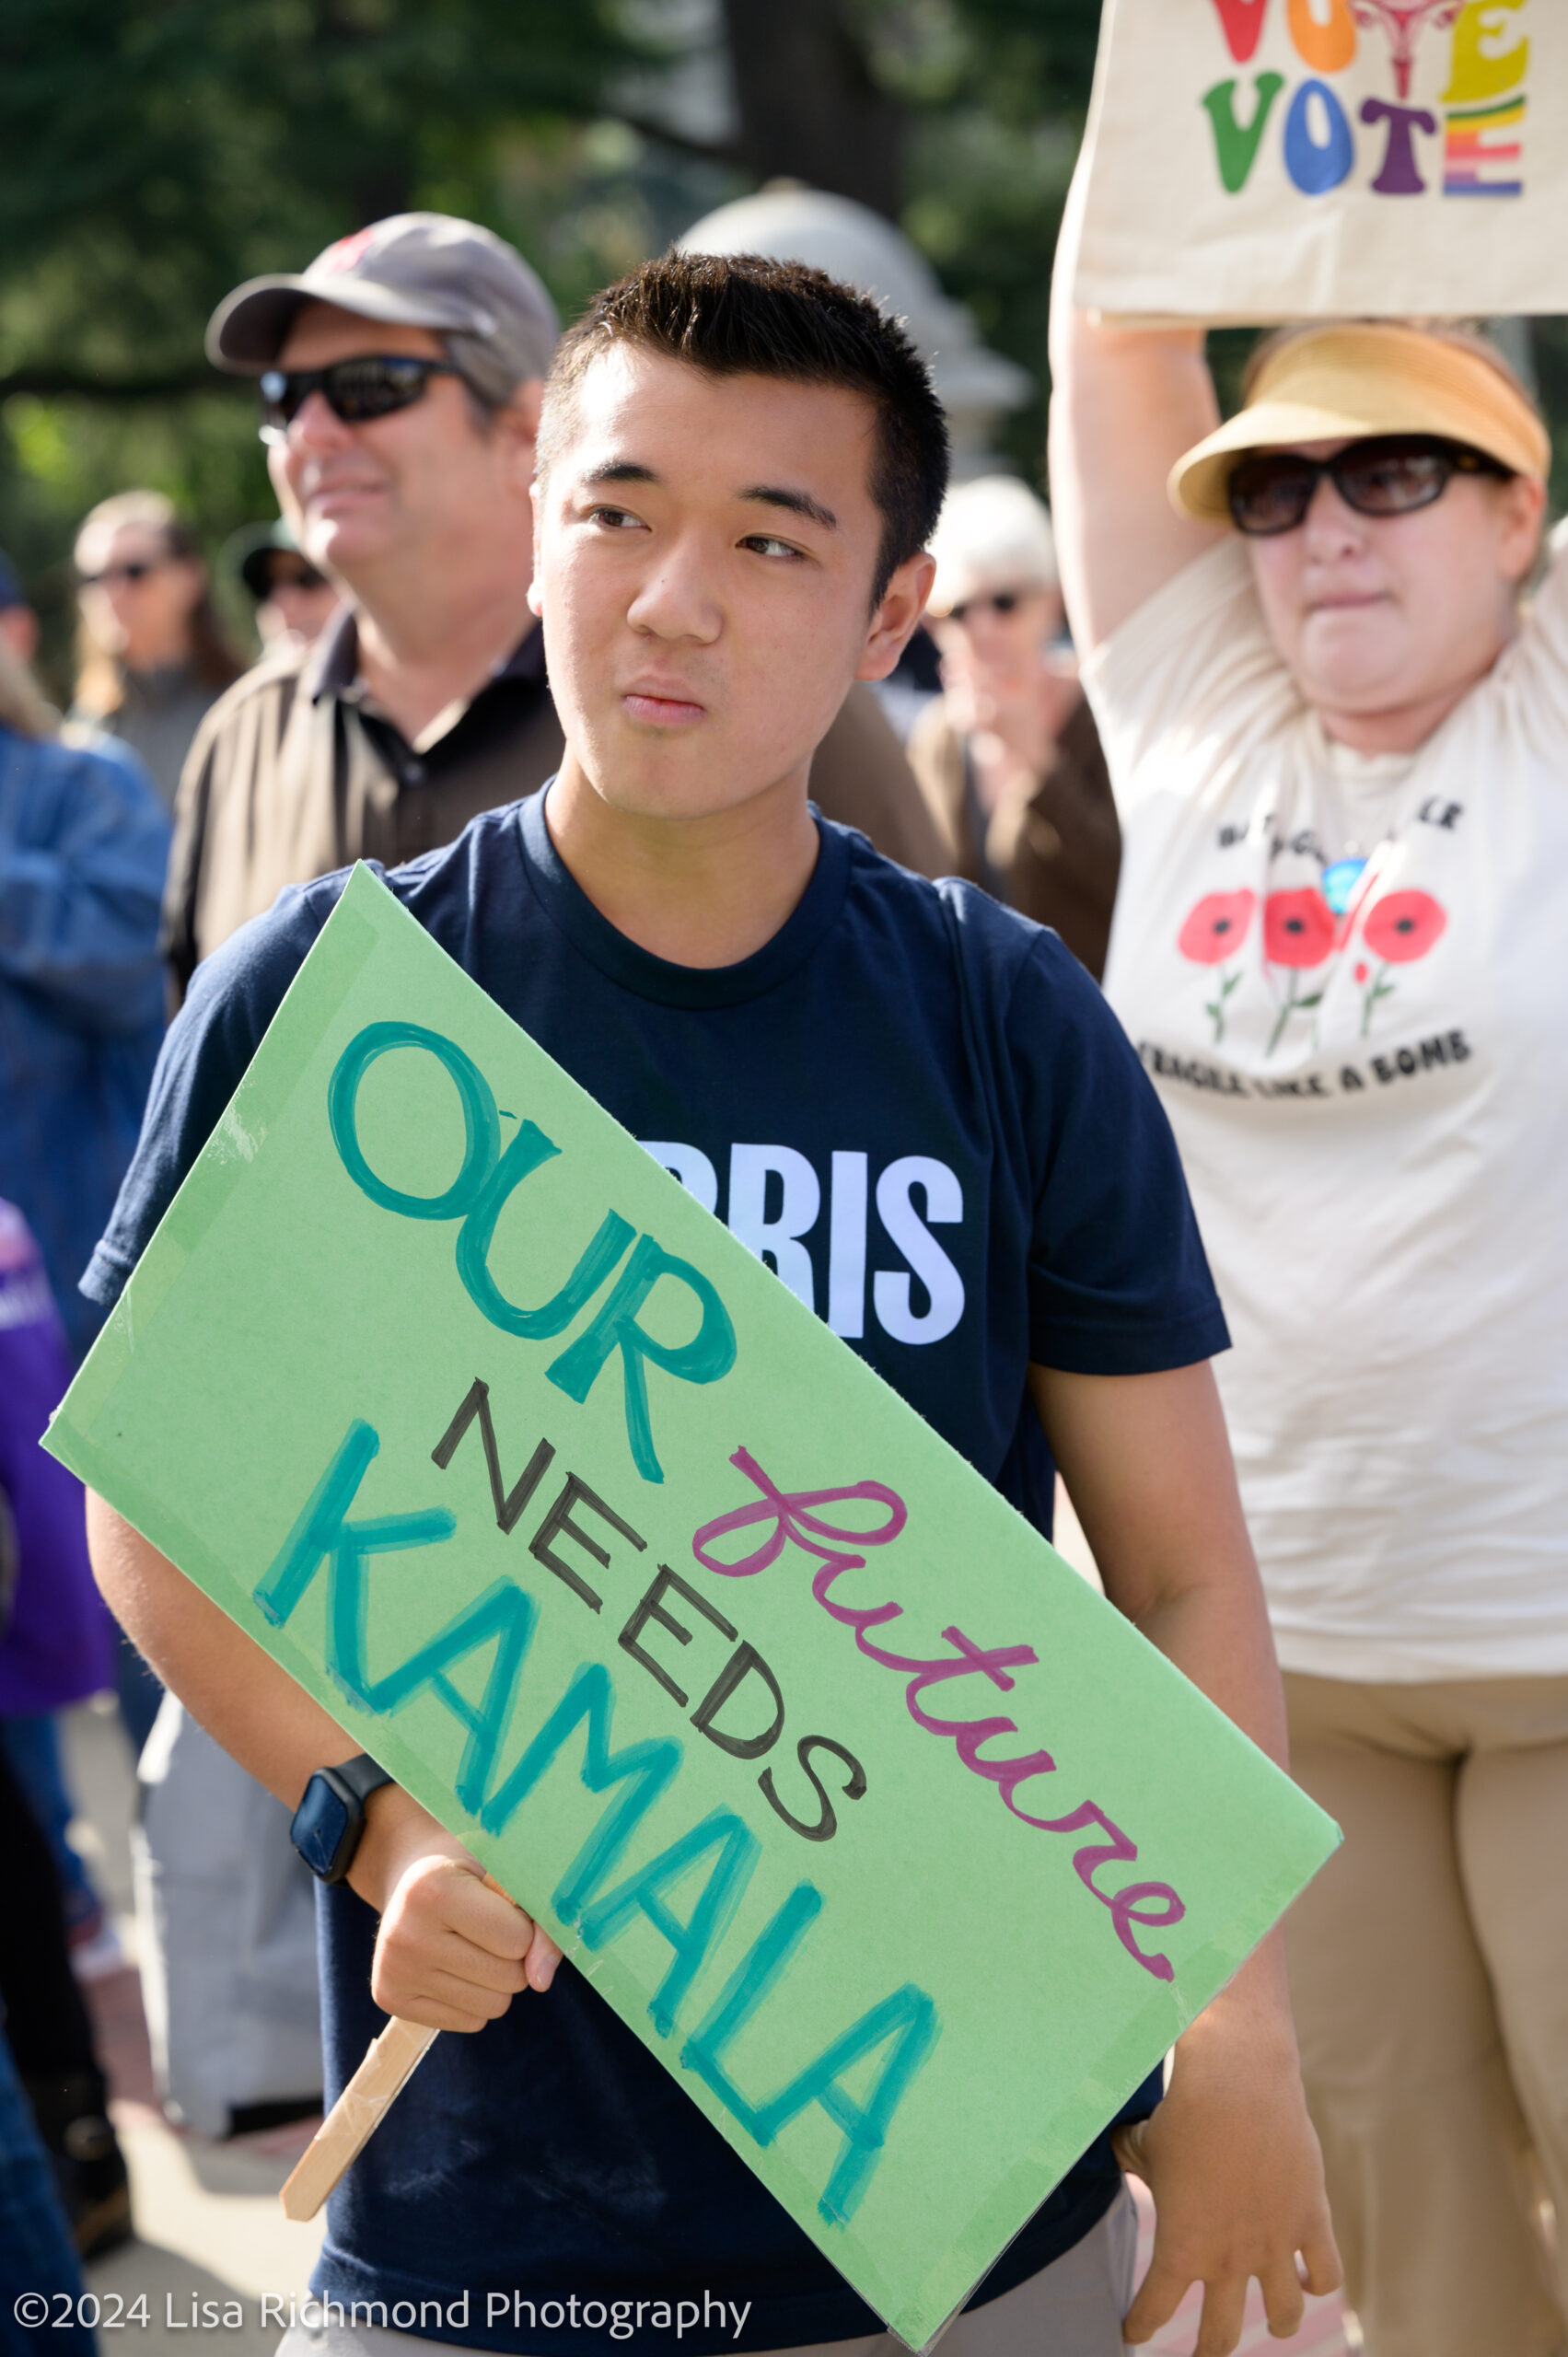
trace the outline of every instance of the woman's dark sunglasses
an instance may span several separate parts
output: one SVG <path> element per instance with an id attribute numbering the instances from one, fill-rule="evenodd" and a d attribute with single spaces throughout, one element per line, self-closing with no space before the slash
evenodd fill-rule
<path id="1" fill-rule="evenodd" d="M 264 371 L 260 379 L 263 418 L 261 435 L 264 441 L 281 436 L 311 393 L 319 392 L 339 420 L 351 424 L 383 417 L 412 405 L 422 399 L 433 376 L 461 374 L 450 363 L 410 355 L 387 354 L 351 357 L 318 369 L 286 371 L 274 368 Z"/>
<path id="2" fill-rule="evenodd" d="M 954 605 L 949 610 L 949 618 L 962 623 L 970 613 L 987 610 L 1005 615 L 1016 610 L 1026 593 L 1015 590 L 999 592 L 976 597 Z"/>
<path id="3" fill-rule="evenodd" d="M 265 596 L 272 597 L 282 591 L 312 591 L 328 586 L 325 577 L 314 567 L 297 558 L 289 563 L 289 552 L 280 552 L 268 569 L 265 577 Z"/>
<path id="4" fill-rule="evenodd" d="M 1506 478 L 1511 470 L 1483 453 L 1437 437 L 1390 435 L 1353 442 L 1331 458 L 1320 461 L 1295 452 L 1258 451 L 1243 459 L 1230 474 L 1227 494 L 1231 517 L 1241 533 L 1258 538 L 1290 532 L 1304 522 L 1321 478 L 1328 477 L 1345 504 L 1358 514 L 1376 517 L 1399 516 L 1428 506 L 1440 498 L 1456 471 Z"/>
<path id="5" fill-rule="evenodd" d="M 78 576 L 80 587 L 92 587 L 140 583 L 171 561 L 166 557 L 134 561 L 107 566 L 97 574 L 83 574 Z"/>

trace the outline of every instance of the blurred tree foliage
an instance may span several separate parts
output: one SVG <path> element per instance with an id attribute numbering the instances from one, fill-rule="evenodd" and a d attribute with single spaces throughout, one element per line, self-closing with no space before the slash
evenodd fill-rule
<path id="1" fill-rule="evenodd" d="M 906 96 L 912 125 L 902 224 L 931 260 L 948 291 L 969 305 L 985 341 L 1031 371 L 1039 387 L 1034 401 L 998 428 L 996 443 L 1024 475 L 1043 488 L 1047 317 L 1051 273 L 1061 215 L 1087 109 L 1100 14 L 1098 0 L 956 0 L 939 37 L 932 27 L 919 41 L 890 14 L 873 31 L 880 69 Z"/>
<path id="2" fill-rule="evenodd" d="M 216 378 L 203 357 L 202 331 L 214 303 L 240 278 L 268 269 L 296 268 L 345 228 L 415 203 L 464 211 L 505 226 L 501 164 L 507 143 L 598 115 L 608 82 L 647 53 L 599 0 L 9 0 L 0 20 L 0 530 L 57 627 L 68 587 L 64 561 L 73 520 L 95 499 L 132 480 L 168 488 L 215 539 L 273 506 L 254 433 L 254 397 Z"/>
<path id="3" fill-rule="evenodd" d="M 413 204 L 465 213 L 517 239 L 569 313 L 589 292 L 721 201 L 782 172 L 841 190 L 900 215 L 995 344 L 1042 377 L 1045 287 L 1056 221 L 1091 73 L 1099 0 L 8 0 L 0 30 L 0 532 L 44 609 L 57 685 L 70 598 L 68 552 L 73 524 L 95 499 L 134 480 L 168 489 L 215 546 L 242 521 L 272 512 L 249 389 L 215 378 L 202 356 L 202 331 L 215 301 L 247 274 L 293 267 L 360 222 Z M 1013 427 L 1015 455 L 1033 470 L 1041 435 L 1039 405 Z"/>
<path id="4" fill-rule="evenodd" d="M 445 185 L 474 203 L 493 202 L 497 140 L 533 115 L 588 117 L 598 111 L 608 77 L 639 53 L 597 0 L 9 0 L 0 25 L 0 244 L 6 258 L 0 357 L 4 391 L 68 392 L 87 385 L 143 398 L 199 382 L 204 314 L 235 279 L 314 251 L 349 225 L 406 208 Z"/>
<path id="5" fill-rule="evenodd" d="M 9 0 L 0 17 L 0 534 L 44 610 L 53 684 L 63 686 L 73 526 L 96 498 L 134 482 L 173 493 L 215 550 L 238 525 L 273 512 L 249 389 L 215 376 L 202 355 L 202 330 L 216 299 L 248 274 L 293 267 L 362 222 L 413 204 L 464 214 L 511 236 L 547 279 L 563 312 L 718 203 L 784 174 L 854 195 L 900 219 L 993 345 L 1029 368 L 1040 389 L 998 437 L 1019 470 L 1039 480 L 1043 437 L 1046 310 L 1051 252 L 1091 81 L 1100 0 Z M 1536 344 L 1551 407 L 1568 414 L 1568 332 L 1547 321 Z M 1234 374 L 1233 337 L 1217 354 L 1223 379 Z"/>

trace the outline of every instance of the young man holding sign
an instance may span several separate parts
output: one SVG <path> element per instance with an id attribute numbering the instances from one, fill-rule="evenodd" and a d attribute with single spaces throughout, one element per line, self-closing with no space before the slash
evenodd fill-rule
<path id="1" fill-rule="evenodd" d="M 806 798 L 812 753 L 853 679 L 885 676 L 920 617 L 947 464 L 942 418 L 911 347 L 871 305 L 813 272 L 757 260 L 671 257 L 602 296 L 563 345 L 541 422 L 535 585 L 568 752 L 552 786 L 387 880 L 412 914 L 518 1022 L 714 1210 L 760 1255 L 1004 1494 L 1044 1528 L 1051 1480 L 1042 1422 L 1120 1607 L 1260 1743 L 1280 1752 L 1278 1686 L 1206 1358 L 1225 1339 L 1167 1128 L 1126 1042 L 1061 944 L 963 886 L 930 887 L 814 817 Z M 704 2302 L 682 2346 L 772 2351 L 876 2337 L 877 2322 L 589 1985 L 408 1794 L 384 1783 L 356 1808 L 364 1831 L 322 1916 L 331 2075 L 342 2082 L 379 2025 L 372 2005 L 470 2037 L 441 2039 L 337 2198 L 318 2289 L 333 2299 L 475 2300 L 449 2340 L 526 2352 L 547 2344 L 478 2297 L 486 2285 L 579 2301 Z M 1206 2283 L 1205 2352 L 1232 2348 L 1253 2273 L 1282 2331 L 1300 2317 L 1302 2288 L 1331 2289 L 1337 2270 L 1273 1942 L 1180 2040 L 1170 2094 L 1135 2135 L 1161 2210 L 1156 2264 L 1129 2325 L 1146 2339 L 1196 2278 Z M 169 1041 L 139 1157 L 92 1282 L 112 1296 L 217 1119 L 343 886 L 341 877 L 288 895 L 203 968 Z M 190 1707 L 290 1804 L 353 1743 L 116 1514 L 95 1510 L 96 1561 L 117 1610 Z M 1132 2261 L 1128 2205 L 1101 2138 L 983 2282 L 950 2345 L 975 2357 L 1025 2345 L 1063 2357 L 1108 2357 L 1120 2347 Z M 573 2309 L 551 2349 L 598 2350 Z"/>

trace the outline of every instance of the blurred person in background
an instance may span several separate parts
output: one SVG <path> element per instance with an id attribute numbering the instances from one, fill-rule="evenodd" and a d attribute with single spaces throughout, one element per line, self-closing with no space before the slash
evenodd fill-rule
<path id="1" fill-rule="evenodd" d="M 5 552 L 0 551 L 0 638 L 21 665 L 30 666 L 36 653 L 40 635 L 40 623 L 14 564 Z"/>
<path id="2" fill-rule="evenodd" d="M 93 508 L 79 529 L 75 549 L 79 599 L 78 667 L 71 720 L 117 737 L 140 757 L 168 807 L 172 808 L 182 765 L 198 725 L 216 697 L 238 677 L 244 665 L 229 645 L 213 605 L 207 575 L 193 537 L 163 493 L 134 489 L 110 497 Z"/>
<path id="3" fill-rule="evenodd" d="M 70 1376 L 65 1339 L 36 1247 L 17 1207 L 0 1199 L 0 1868 L 6 1897 L 0 1910 L 0 2003 L 8 2045 L 53 2167 L 67 2218 L 82 2255 L 98 2255 L 127 2238 L 132 2231 L 126 2169 L 107 2116 L 107 2090 L 77 1981 L 81 1961 L 63 1900 L 59 1852 L 39 1820 L 38 1794 L 17 1771 L 11 1738 L 19 1725 L 53 1729 L 51 1714 L 110 1685 L 117 1634 L 87 1564 L 81 1485 L 37 1444 Z M 26 2166 L 28 2138 L 0 2086 L 0 2184 Z M 39 2211 L 35 2193 L 34 2234 L 46 2234 L 49 2205 Z M 6 2239 L 6 2211 L 0 2201 L 0 2253 Z"/>
<path id="4" fill-rule="evenodd" d="M 71 1356 L 83 1354 L 101 1318 L 77 1284 L 133 1149 L 163 1028 L 165 977 L 158 951 L 159 910 L 169 842 L 169 818 L 132 749 L 119 743 L 64 745 L 28 676 L 0 646 L 0 1194 L 17 1205 L 41 1248 L 48 1287 L 65 1319 Z M 148 1792 L 136 1862 L 145 1987 L 163 2087 L 197 2125 L 222 2135 L 249 2105 L 279 2104 L 287 2117 L 319 2107 L 319 2060 L 309 1878 L 286 1844 L 286 1814 L 258 1796 L 282 1825 L 270 1859 L 261 1837 L 248 1877 L 252 1787 L 226 1759 L 216 1773 L 199 1729 L 187 1730 L 188 1778 L 168 1773 L 181 1717 L 172 1703 L 157 1747 L 148 1750 L 163 1689 L 124 1642 L 97 1682 L 115 1685 L 134 1758 L 147 1760 Z M 114 1968 L 121 1952 L 90 1876 L 66 1835 L 74 1813 L 52 1702 L 11 1691 L 0 1683 L 0 1742 L 47 1841 L 65 1904 L 72 1956 L 84 1978 Z M 171 1949 L 190 1968 L 191 1993 L 168 2033 Z M 228 2072 L 225 2094 L 225 2058 L 238 2054 L 244 2076 Z"/>
<path id="5" fill-rule="evenodd" d="M 101 1318 L 76 1288 L 134 1147 L 163 1029 L 163 988 L 157 946 L 157 911 L 169 841 L 169 820 L 141 765 L 117 747 L 112 753 L 59 742 L 56 717 L 4 642 L 0 642 L 0 1195 L 18 1205 L 39 1244 L 74 1358 L 82 1356 Z"/>
<path id="6" fill-rule="evenodd" d="M 1285 1922 L 1305 2081 L 1366 2357 L 1560 2357 L 1568 2338 L 1568 1272 L 1559 1243 L 1568 1115 L 1562 1043 L 1568 1022 L 1568 554 L 1559 539 L 1537 586 L 1551 447 L 1541 416 L 1497 349 L 1458 327 L 1332 318 L 1273 335 L 1254 356 L 1239 410 L 1223 426 L 1199 324 L 1135 326 L 1072 308 L 1084 172 L 1079 169 L 1056 262 L 1051 474 L 1064 584 L 1121 807 L 1126 855 L 1105 988 L 1168 1108 L 1235 1345 L 1216 1369 L 1283 1675 L 1293 1771 L 1346 1837 Z"/>
<path id="7" fill-rule="evenodd" d="M 70 1359 L 83 1356 L 102 1318 L 77 1285 L 130 1158 L 163 1031 L 163 979 L 157 954 L 158 903 L 169 841 L 169 819 L 150 782 L 128 749 L 97 750 L 59 742 L 56 718 L 6 644 L 0 639 L 0 1196 L 17 1205 L 40 1247 L 47 1287 L 63 1318 Z M 13 1699 L 6 1745 L 52 1844 L 77 1948 L 87 1965 L 107 1927 L 91 1879 L 64 1834 L 72 1814 L 51 1710 L 22 1711 Z M 145 1736 L 159 1689 L 128 1647 L 122 1692 L 132 1744 Z"/>
<path id="8" fill-rule="evenodd" d="M 1110 785 L 1093 718 L 1079 685 L 1076 662 L 1063 638 L 1063 610 L 1049 513 L 1033 493 L 1015 478 L 993 475 L 960 484 L 949 494 L 931 546 L 938 567 L 927 614 L 941 659 L 942 696 L 923 709 L 909 737 L 911 765 L 947 833 L 954 870 L 1038 923 L 1052 926 L 1097 980 L 1103 972 L 1120 860 L 1120 836 Z"/>
<path id="9" fill-rule="evenodd" d="M 341 602 L 338 588 L 300 553 L 288 525 L 280 518 L 270 526 L 257 526 L 238 536 L 233 553 L 236 573 L 255 604 L 254 621 L 263 653 L 310 646 L 319 635 Z"/>
<path id="10" fill-rule="evenodd" d="M 264 659 L 207 717 L 182 780 L 166 912 L 166 946 L 181 993 L 197 961 L 289 886 L 365 857 L 396 865 L 451 841 L 470 818 L 536 790 L 558 767 L 564 743 L 546 679 L 541 638 L 526 599 L 532 573 L 531 477 L 540 395 L 559 324 L 548 293 L 520 255 L 488 230 L 442 215 L 411 213 L 377 223 L 332 245 L 301 273 L 249 281 L 220 304 L 208 330 L 208 354 L 219 367 L 259 378 L 273 486 L 298 550 L 342 591 L 344 606 L 313 646 Z M 941 842 L 899 745 L 869 690 L 856 685 L 817 753 L 811 792 L 826 815 L 863 828 L 885 854 L 933 875 L 944 865 Z"/>

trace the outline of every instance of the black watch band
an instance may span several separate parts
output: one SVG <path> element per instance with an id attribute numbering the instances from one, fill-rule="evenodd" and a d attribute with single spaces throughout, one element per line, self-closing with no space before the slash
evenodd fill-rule
<path id="1" fill-rule="evenodd" d="M 362 1753 L 345 1762 L 318 1770 L 311 1775 L 291 1825 L 291 1837 L 296 1850 L 319 1880 L 332 1885 L 345 1879 L 364 1833 L 366 1804 L 370 1794 L 393 1778 L 366 1754 Z"/>

